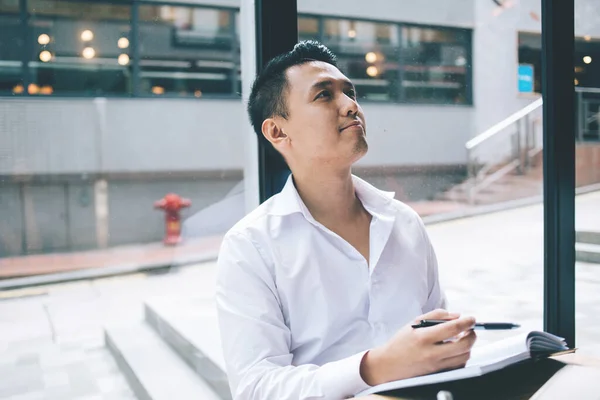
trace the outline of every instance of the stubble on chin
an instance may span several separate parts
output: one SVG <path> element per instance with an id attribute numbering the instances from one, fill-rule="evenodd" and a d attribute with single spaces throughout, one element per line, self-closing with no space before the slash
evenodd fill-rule
<path id="1" fill-rule="evenodd" d="M 365 136 L 361 135 L 357 140 L 354 147 L 354 153 L 358 155 L 363 155 L 367 153 L 368 149 L 368 144 Z"/>

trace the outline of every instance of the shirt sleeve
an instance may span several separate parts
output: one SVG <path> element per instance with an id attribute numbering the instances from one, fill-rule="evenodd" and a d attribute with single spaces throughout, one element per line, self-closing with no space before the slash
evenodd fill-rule
<path id="1" fill-rule="evenodd" d="M 436 254 L 424 225 L 421 220 L 421 227 L 425 243 L 427 262 L 427 276 L 429 291 L 428 299 L 423 311 L 424 313 L 437 309 L 446 309 L 447 305 L 447 300 L 445 294 L 440 285 L 438 271 L 438 264 Z"/>
<path id="2" fill-rule="evenodd" d="M 230 387 L 234 400 L 258 399 L 340 399 L 347 398 L 369 387 L 360 376 L 360 364 L 366 351 L 356 354 L 344 359 L 319 366 L 313 364 L 292 366 L 293 356 L 290 351 L 292 338 L 290 330 L 285 322 L 276 288 L 273 271 L 251 239 L 240 233 L 229 233 L 225 238 L 219 254 L 216 298 L 220 332 L 224 356 Z"/>

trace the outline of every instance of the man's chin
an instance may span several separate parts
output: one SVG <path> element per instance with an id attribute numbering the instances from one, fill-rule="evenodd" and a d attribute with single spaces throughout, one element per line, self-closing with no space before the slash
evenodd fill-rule
<path id="1" fill-rule="evenodd" d="M 368 144 L 364 136 L 359 138 L 355 144 L 355 146 L 353 152 L 356 158 L 355 158 L 354 162 L 358 161 L 360 159 L 365 155 L 367 154 L 368 150 Z"/>

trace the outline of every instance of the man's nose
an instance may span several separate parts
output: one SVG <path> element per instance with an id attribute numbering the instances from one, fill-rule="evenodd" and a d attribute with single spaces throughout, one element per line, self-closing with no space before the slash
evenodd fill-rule
<path id="1" fill-rule="evenodd" d="M 343 98 L 343 102 L 341 110 L 341 114 L 344 116 L 352 116 L 357 115 L 358 111 L 358 103 L 353 99 L 348 96 L 344 95 Z"/>

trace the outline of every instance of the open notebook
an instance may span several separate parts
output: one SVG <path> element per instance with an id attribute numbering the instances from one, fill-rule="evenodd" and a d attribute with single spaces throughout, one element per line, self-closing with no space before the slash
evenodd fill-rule
<path id="1" fill-rule="evenodd" d="M 530 358 L 547 356 L 551 354 L 569 350 L 564 339 L 548 333 L 539 331 L 531 331 L 486 345 L 473 348 L 470 359 L 464 368 L 406 379 L 387 383 L 375 386 L 358 394 L 356 397 L 392 390 L 438 383 L 470 378 L 480 376 Z"/>

